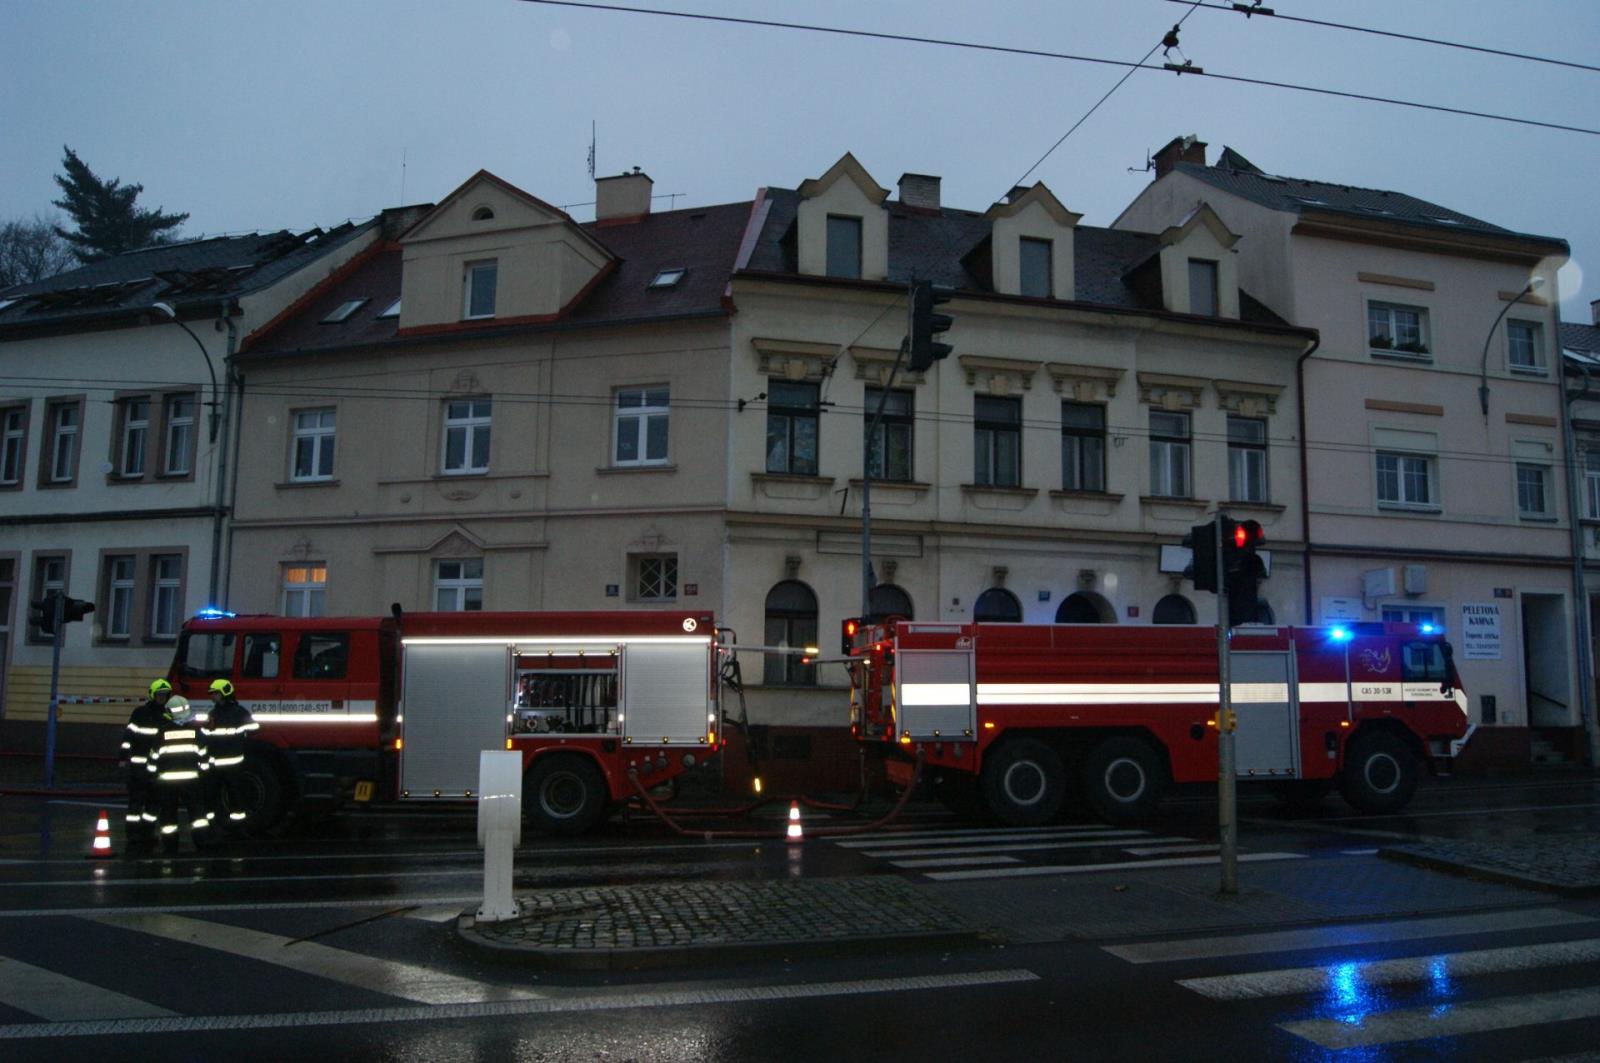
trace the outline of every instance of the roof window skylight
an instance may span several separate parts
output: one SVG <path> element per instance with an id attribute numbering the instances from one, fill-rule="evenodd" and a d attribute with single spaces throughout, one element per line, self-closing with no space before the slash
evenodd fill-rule
<path id="1" fill-rule="evenodd" d="M 381 319 L 386 318 L 398 317 L 401 309 L 401 299 L 397 297 L 383 312 L 376 316 Z"/>
<path id="2" fill-rule="evenodd" d="M 647 286 L 651 289 L 669 288 L 678 284 L 686 274 L 686 268 L 680 267 L 660 270 Z"/>
<path id="3" fill-rule="evenodd" d="M 325 323 L 340 323 L 349 319 L 358 309 L 370 300 L 365 297 L 345 301 L 321 320 Z"/>

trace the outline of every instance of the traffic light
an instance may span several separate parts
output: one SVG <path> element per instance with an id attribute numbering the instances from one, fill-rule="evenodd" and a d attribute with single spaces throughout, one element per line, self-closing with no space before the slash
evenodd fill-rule
<path id="1" fill-rule="evenodd" d="M 53 635 L 55 631 L 55 601 L 60 592 L 48 592 L 42 599 L 30 603 L 29 624 L 38 632 L 43 635 Z"/>
<path id="2" fill-rule="evenodd" d="M 841 651 L 843 655 L 848 656 L 852 654 L 855 644 L 855 637 L 860 627 L 861 622 L 859 618 L 845 618 L 841 624 Z"/>
<path id="3" fill-rule="evenodd" d="M 62 604 L 63 610 L 62 620 L 66 623 L 84 620 L 88 614 L 95 611 L 95 605 L 91 602 L 68 597 L 64 597 Z"/>
<path id="4" fill-rule="evenodd" d="M 1230 522 L 1234 527 L 1225 530 L 1224 551 L 1224 576 L 1230 625 L 1255 622 L 1260 610 L 1258 586 L 1265 573 L 1264 561 L 1258 556 L 1257 549 L 1264 541 L 1264 533 L 1259 523 L 1253 520 Z"/>
<path id="5" fill-rule="evenodd" d="M 951 345 L 936 341 L 935 337 L 951 328 L 953 320 L 950 315 L 933 312 L 935 307 L 952 299 L 955 291 L 947 287 L 937 286 L 928 281 L 911 281 L 910 302 L 909 368 L 914 371 L 926 371 L 936 361 L 946 357 L 954 350 Z"/>
<path id="6" fill-rule="evenodd" d="M 1197 591 L 1217 592 L 1219 588 L 1217 580 L 1217 521 L 1221 522 L 1225 550 L 1237 523 L 1224 515 L 1202 525 L 1193 526 L 1190 533 L 1183 538 L 1183 545 L 1192 551 L 1192 563 L 1184 575 L 1192 580 Z"/>

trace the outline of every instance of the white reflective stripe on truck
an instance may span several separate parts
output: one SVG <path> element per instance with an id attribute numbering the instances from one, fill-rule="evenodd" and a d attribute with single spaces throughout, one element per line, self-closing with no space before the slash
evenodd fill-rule
<path id="1" fill-rule="evenodd" d="M 1031 705 L 1161 704 L 1217 704 L 1219 685 L 1202 683 L 1001 684 L 980 682 L 977 686 L 977 703 L 986 706 Z M 1345 683 L 1299 683 L 1298 696 L 1301 702 L 1346 702 L 1347 696 L 1358 702 L 1411 701 L 1443 701 L 1464 704 L 1466 696 L 1460 690 L 1441 693 L 1439 684 L 1362 683 L 1354 680 L 1348 687 Z M 1236 683 L 1232 685 L 1232 700 L 1243 703 L 1277 704 L 1288 700 L 1288 686 L 1281 683 Z M 904 689 L 908 695 L 916 686 L 907 684 Z"/>

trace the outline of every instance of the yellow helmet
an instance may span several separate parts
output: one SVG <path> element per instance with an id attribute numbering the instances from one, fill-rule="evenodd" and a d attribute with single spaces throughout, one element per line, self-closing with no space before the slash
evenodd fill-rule
<path id="1" fill-rule="evenodd" d="M 170 693 L 173 689 L 169 681 L 163 678 L 158 678 L 149 684 L 149 693 L 152 698 L 163 692 Z"/>
<path id="2" fill-rule="evenodd" d="M 228 679 L 217 679 L 212 681 L 209 687 L 210 692 L 219 695 L 224 698 L 231 697 L 235 691 L 233 685 Z"/>

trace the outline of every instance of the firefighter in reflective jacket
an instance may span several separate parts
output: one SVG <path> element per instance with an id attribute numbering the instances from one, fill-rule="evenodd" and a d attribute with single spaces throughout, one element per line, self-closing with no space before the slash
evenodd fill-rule
<path id="1" fill-rule="evenodd" d="M 121 760 L 127 769 L 128 804 L 125 820 L 126 837 L 130 844 L 146 844 L 153 840 L 157 819 L 152 793 L 148 760 L 159 732 L 165 705 L 172 694 L 171 684 L 165 679 L 158 678 L 149 685 L 149 699 L 134 710 L 127 725 L 121 749 Z"/>
<path id="2" fill-rule="evenodd" d="M 204 802 L 204 779 L 211 769 L 211 759 L 202 733 L 187 700 L 175 694 L 168 699 L 147 765 L 158 809 L 159 831 L 164 849 L 170 853 L 178 851 L 180 842 L 178 809 L 181 804 L 188 819 L 192 839 L 197 850 L 206 847 L 211 816 Z"/>
<path id="3" fill-rule="evenodd" d="M 216 823 L 227 826 L 230 832 L 244 832 L 248 815 L 247 795 L 240 784 L 246 744 L 260 726 L 245 707 L 234 696 L 234 687 L 228 679 L 216 679 L 210 685 L 212 706 L 203 732 L 213 765 L 207 779 L 208 805 Z"/>

